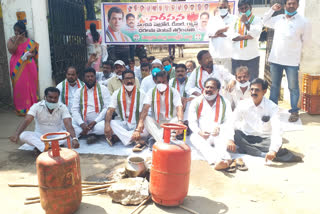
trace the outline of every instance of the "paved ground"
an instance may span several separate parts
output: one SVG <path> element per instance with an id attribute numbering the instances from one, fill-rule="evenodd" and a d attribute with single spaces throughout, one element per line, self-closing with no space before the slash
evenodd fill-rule
<path id="1" fill-rule="evenodd" d="M 320 132 L 320 115 L 313 116 L 302 112 L 301 117 L 304 127 L 304 131 L 284 133 L 285 147 L 293 150 L 304 158 L 304 162 L 296 164 L 274 164 L 270 166 L 260 165 L 254 165 L 246 172 L 237 171 L 236 174 L 227 174 L 215 171 L 204 161 L 192 161 L 190 183 L 188 196 L 183 204 L 202 214 L 241 213 L 253 214 L 258 213 L 272 213 L 285 214 L 299 213 L 318 214 L 320 209 L 318 195 L 320 191 L 319 179 L 320 175 L 319 153 L 320 143 L 318 136 Z M 9 188 L 7 183 L 37 183 L 35 160 L 31 152 L 18 150 L 19 145 L 8 142 L 7 137 L 14 132 L 17 125 L 22 119 L 15 116 L 12 112 L 5 110 L 0 110 L 0 196 L 1 213 L 8 214 L 33 214 L 44 213 L 40 204 L 30 205 L 22 205 L 26 197 L 39 195 L 37 188 Z M 83 180 L 97 180 L 102 178 L 114 168 L 123 166 L 125 157 L 105 155 L 80 155 L 82 176 Z M 130 213 L 136 206 L 123 206 L 112 202 L 108 196 L 83 196 L 81 208 L 75 213 L 80 214 L 92 213 L 99 214 L 115 214 Z M 139 213 L 174 213 L 178 214 L 189 213 L 179 208 L 166 208 L 151 203 Z M 186 57 L 195 58 L 194 51 L 186 50 Z M 287 104 L 282 103 L 281 107 L 288 108 Z"/>

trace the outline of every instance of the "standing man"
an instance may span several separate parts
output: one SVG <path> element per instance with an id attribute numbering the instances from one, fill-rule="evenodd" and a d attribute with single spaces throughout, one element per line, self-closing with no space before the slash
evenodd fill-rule
<path id="1" fill-rule="evenodd" d="M 45 151 L 49 149 L 49 144 L 41 141 L 40 138 L 42 135 L 51 132 L 64 132 L 63 125 L 70 134 L 72 141 L 72 148 L 79 148 L 79 143 L 72 125 L 70 113 L 65 105 L 59 102 L 58 103 L 60 92 L 58 89 L 53 87 L 45 88 L 45 99 L 33 105 L 28 112 L 26 116 L 22 122 L 17 129 L 14 135 L 10 137 L 11 141 L 16 143 L 20 137 L 21 142 L 26 143 L 30 145 L 36 147 L 34 151 L 36 156 Z M 35 118 L 35 131 L 24 131 L 28 126 Z M 67 141 L 65 140 L 59 142 L 59 144 L 63 144 Z"/>
<path id="2" fill-rule="evenodd" d="M 291 114 L 289 118 L 289 122 L 296 122 L 299 118 L 299 109 L 297 106 L 299 98 L 299 85 L 298 74 L 302 49 L 310 38 L 311 36 L 311 26 L 306 18 L 297 13 L 297 9 L 299 6 L 299 0 L 285 0 L 285 14 L 283 14 L 273 17 L 272 16 L 275 11 L 281 10 L 281 4 L 274 4 L 271 9 L 265 15 L 263 21 L 265 26 L 275 30 L 272 47 L 269 58 L 272 84 L 270 94 L 270 100 L 277 104 L 279 96 L 283 70 L 285 70 L 288 81 L 288 86 L 290 93 L 291 108 L 289 111 Z"/>
<path id="3" fill-rule="evenodd" d="M 84 79 L 85 85 L 77 90 L 75 93 L 74 98 L 72 110 L 73 124 L 77 137 L 82 136 L 88 136 L 87 141 L 88 145 L 97 142 L 97 135 L 104 135 L 104 120 L 105 116 L 110 100 L 110 95 L 108 89 L 104 86 L 99 84 L 96 80 L 96 71 L 90 67 L 84 70 Z"/>
<path id="4" fill-rule="evenodd" d="M 66 75 L 66 79 L 60 83 L 56 86 L 60 92 L 59 101 L 64 104 L 68 107 L 69 112 L 71 112 L 72 105 L 73 101 L 74 94 L 76 90 L 84 85 L 84 83 L 80 80 L 78 78 L 77 71 L 75 67 L 74 66 L 70 66 L 67 68 Z"/>
<path id="5" fill-rule="evenodd" d="M 210 77 L 216 78 L 217 79 L 222 83 L 227 82 L 228 84 L 226 88 L 228 90 L 233 88 L 236 83 L 234 76 L 230 73 L 223 67 L 222 66 L 213 64 L 213 60 L 208 50 L 201 50 L 197 55 L 198 63 L 199 61 L 200 66 L 193 71 L 190 76 L 187 83 L 186 88 L 187 93 L 190 97 L 192 95 L 196 96 L 200 96 L 202 93 L 204 89 L 204 82 Z"/>
<path id="6" fill-rule="evenodd" d="M 122 73 L 123 79 L 123 83 L 122 87 L 114 92 L 111 98 L 111 102 L 108 108 L 105 120 L 105 135 L 110 143 L 111 147 L 115 142 L 113 134 L 117 136 L 125 146 L 126 146 L 134 142 L 138 142 L 137 143 L 134 149 L 141 149 L 141 146 L 145 144 L 144 142 L 139 142 L 140 139 L 133 136 L 133 132 L 134 132 L 137 126 L 139 119 L 139 115 L 143 107 L 144 93 L 139 90 L 135 85 L 135 77 L 134 72 L 130 70 L 127 70 Z M 120 120 L 111 120 L 112 116 L 115 110 L 120 117 Z M 145 132 L 145 136 L 147 135 Z"/>
<path id="7" fill-rule="evenodd" d="M 235 153 L 236 147 L 233 140 L 234 131 L 230 121 L 232 113 L 229 102 L 222 97 L 219 93 L 221 86 L 220 81 L 214 78 L 210 78 L 205 81 L 204 86 L 205 88 L 202 95 L 194 99 L 190 104 L 189 117 L 189 126 L 193 133 L 190 138 L 192 143 L 201 153 L 208 162 L 210 164 L 215 164 L 215 170 L 227 169 L 231 163 L 231 157 L 227 150 L 227 149 Z"/>
<path id="8" fill-rule="evenodd" d="M 234 115 L 234 122 L 240 122 L 241 125 L 239 129 L 235 131 L 234 140 L 239 152 L 254 156 L 263 157 L 267 161 L 271 161 L 273 160 L 281 162 L 298 162 L 302 160 L 301 157 L 295 155 L 286 149 L 282 149 L 282 142 L 280 122 L 278 114 L 278 106 L 264 97 L 268 87 L 268 83 L 264 80 L 257 78 L 251 82 L 250 87 L 251 97 L 253 98 L 241 101 L 235 110 Z"/>
<path id="9" fill-rule="evenodd" d="M 173 62 L 171 58 L 170 57 L 166 57 L 162 59 L 163 70 L 164 69 L 167 73 L 168 72 L 170 80 L 172 78 L 175 78 L 175 68 L 173 68 Z"/>
<path id="10" fill-rule="evenodd" d="M 238 4 L 238 8 L 240 16 L 236 21 L 234 27 L 233 43 L 232 58 L 232 74 L 235 74 L 236 68 L 243 66 L 247 66 L 249 70 L 250 77 L 250 81 L 258 77 L 259 75 L 259 63 L 260 59 L 258 47 L 259 39 L 262 29 L 262 22 L 260 17 L 253 15 L 252 11 L 251 0 L 239 0 Z"/>
<path id="11" fill-rule="evenodd" d="M 235 21 L 236 21 L 236 17 L 229 13 L 230 7 L 228 4 L 228 0 L 220 0 L 218 4 L 218 14 L 211 19 L 208 25 L 209 27 L 207 31 L 209 38 L 209 51 L 215 63 L 219 65 L 223 65 L 230 73 L 232 68 L 231 64 L 232 48 L 232 38 L 230 38 L 233 30 Z"/>
<path id="12" fill-rule="evenodd" d="M 124 61 L 118 60 L 114 63 L 115 72 L 115 76 L 113 76 L 110 80 L 109 78 L 108 85 L 108 89 L 111 95 L 118 89 L 121 88 L 122 84 L 122 74 L 126 69 Z M 139 81 L 136 77 L 135 79 L 135 83 L 138 88 L 139 88 L 140 84 L 139 85 Z"/>

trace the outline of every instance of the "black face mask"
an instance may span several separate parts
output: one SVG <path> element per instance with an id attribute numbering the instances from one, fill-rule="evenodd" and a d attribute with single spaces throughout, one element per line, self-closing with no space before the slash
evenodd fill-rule
<path id="1" fill-rule="evenodd" d="M 262 119 L 263 122 L 268 122 L 270 120 L 270 116 L 263 116 Z"/>
<path id="2" fill-rule="evenodd" d="M 96 84 L 94 83 L 92 84 L 85 82 L 86 86 L 90 89 Z"/>

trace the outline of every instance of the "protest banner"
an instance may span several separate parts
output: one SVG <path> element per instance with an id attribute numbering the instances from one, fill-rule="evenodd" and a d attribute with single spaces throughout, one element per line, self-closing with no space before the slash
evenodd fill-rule
<path id="1" fill-rule="evenodd" d="M 102 21 L 102 30 L 104 38 L 104 42 L 110 44 L 174 44 L 197 43 L 207 43 L 206 31 L 208 27 L 208 22 L 211 16 L 212 18 L 217 10 L 218 0 L 215 1 L 181 2 L 168 2 L 158 3 L 154 2 L 122 3 L 102 3 L 101 9 Z M 230 13 L 234 14 L 237 10 L 237 4 L 238 0 L 229 1 L 230 9 Z"/>

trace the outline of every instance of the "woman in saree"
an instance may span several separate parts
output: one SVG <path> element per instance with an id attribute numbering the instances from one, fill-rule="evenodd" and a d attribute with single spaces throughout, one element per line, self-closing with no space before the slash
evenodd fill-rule
<path id="1" fill-rule="evenodd" d="M 16 111 L 17 115 L 21 116 L 25 115 L 33 104 L 37 102 L 38 98 L 37 96 L 38 82 L 38 68 L 37 63 L 39 46 L 38 43 L 27 37 L 27 33 L 25 24 L 21 21 L 18 21 L 14 26 L 14 30 L 15 36 L 10 38 L 7 44 L 8 50 L 12 55 L 10 61 L 10 75 L 12 83 L 13 89 L 13 94 L 14 104 Z"/>
<path id="2" fill-rule="evenodd" d="M 95 60 L 92 64 L 91 67 L 92 67 L 97 71 L 95 72 L 100 72 L 100 67 L 102 55 L 102 49 L 101 45 L 102 41 L 102 38 L 98 31 L 96 29 L 96 25 L 95 23 L 91 23 L 90 26 L 90 30 L 86 35 L 86 41 L 88 49 L 88 54 L 89 54 L 88 58 L 93 58 L 93 55 Z"/>

